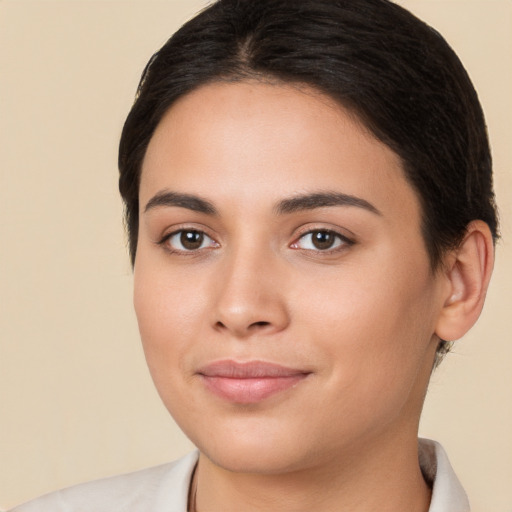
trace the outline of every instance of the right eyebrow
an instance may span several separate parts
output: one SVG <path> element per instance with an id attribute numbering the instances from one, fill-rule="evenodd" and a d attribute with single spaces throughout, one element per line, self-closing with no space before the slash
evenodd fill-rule
<path id="1" fill-rule="evenodd" d="M 163 190 L 154 195 L 147 203 L 144 209 L 144 213 L 159 207 L 179 207 L 202 213 L 209 215 L 216 215 L 219 213 L 212 203 L 200 197 L 195 195 L 171 191 L 167 190 Z"/>

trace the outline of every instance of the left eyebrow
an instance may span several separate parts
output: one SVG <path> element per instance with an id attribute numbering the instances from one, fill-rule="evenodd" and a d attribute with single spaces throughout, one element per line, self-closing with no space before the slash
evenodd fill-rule
<path id="1" fill-rule="evenodd" d="M 273 210 L 278 214 L 288 214 L 304 210 L 310 210 L 325 207 L 341 206 L 358 207 L 366 210 L 377 215 L 383 214 L 373 205 L 367 201 L 356 196 L 335 192 L 320 192 L 295 196 L 278 202 Z"/>

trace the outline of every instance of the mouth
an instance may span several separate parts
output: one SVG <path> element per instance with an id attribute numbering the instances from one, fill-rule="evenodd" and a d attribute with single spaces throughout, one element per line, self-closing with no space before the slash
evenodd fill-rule
<path id="1" fill-rule="evenodd" d="M 294 387 L 307 377 L 311 372 L 260 361 L 240 362 L 228 360 L 211 363 L 201 368 L 197 372 L 208 390 L 222 399 L 239 404 L 253 404 Z"/>

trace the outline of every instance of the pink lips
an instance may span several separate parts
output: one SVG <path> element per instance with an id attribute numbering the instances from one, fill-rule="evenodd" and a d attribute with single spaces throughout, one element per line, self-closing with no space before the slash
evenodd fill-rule
<path id="1" fill-rule="evenodd" d="M 293 387 L 311 373 L 306 371 L 284 367 L 279 365 L 258 361 L 243 363 L 228 360 L 215 362 L 201 368 L 197 373 L 202 377 L 205 387 L 218 396 L 232 402 L 242 404 L 250 404 L 259 402 L 270 396 Z"/>

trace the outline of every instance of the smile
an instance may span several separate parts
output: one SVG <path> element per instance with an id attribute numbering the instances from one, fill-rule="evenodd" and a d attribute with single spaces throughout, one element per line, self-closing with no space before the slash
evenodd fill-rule
<path id="1" fill-rule="evenodd" d="M 201 377 L 207 389 L 216 395 L 231 402 L 241 404 L 251 404 L 259 402 L 271 396 L 284 391 L 293 387 L 308 376 L 310 372 L 259 361 L 254 361 L 243 363 L 228 360 L 215 362 L 202 368 L 197 372 Z"/>

